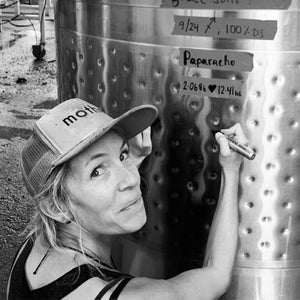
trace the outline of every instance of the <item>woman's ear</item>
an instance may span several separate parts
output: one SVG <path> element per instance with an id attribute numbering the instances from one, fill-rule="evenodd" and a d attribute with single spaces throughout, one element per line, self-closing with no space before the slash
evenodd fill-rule
<path id="1" fill-rule="evenodd" d="M 62 223 L 69 223 L 72 221 L 73 217 L 69 210 L 65 205 L 61 205 L 62 207 L 59 206 L 55 203 L 46 198 L 41 200 L 40 201 L 39 206 L 41 211 L 46 215 L 56 221 Z"/>

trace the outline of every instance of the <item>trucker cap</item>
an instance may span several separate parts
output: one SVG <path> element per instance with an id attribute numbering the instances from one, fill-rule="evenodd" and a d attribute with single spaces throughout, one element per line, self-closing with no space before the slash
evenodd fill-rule
<path id="1" fill-rule="evenodd" d="M 111 129 L 116 129 L 125 139 L 129 139 L 135 136 L 151 125 L 156 118 L 158 113 L 156 108 L 151 105 L 143 105 L 132 108 L 117 118 L 113 118 L 108 115 L 101 109 L 81 99 L 75 98 L 63 102 L 56 106 L 37 121 L 33 129 L 33 134 L 27 141 L 21 153 L 21 169 L 25 185 L 29 193 L 33 196 L 40 192 L 47 179 L 55 167 L 67 161 L 86 148 Z"/>

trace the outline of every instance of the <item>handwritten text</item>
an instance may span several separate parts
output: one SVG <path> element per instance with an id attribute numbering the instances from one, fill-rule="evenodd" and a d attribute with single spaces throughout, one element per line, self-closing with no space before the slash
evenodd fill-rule
<path id="1" fill-rule="evenodd" d="M 180 88 L 180 94 L 193 95 L 198 95 L 219 98 L 242 99 L 244 91 L 244 81 L 238 80 L 211 79 L 207 78 L 189 77 L 183 77 L 181 81 Z"/>
<path id="2" fill-rule="evenodd" d="M 172 34 L 179 35 L 184 35 L 201 36 L 232 39 L 250 39 L 273 40 L 277 31 L 277 21 L 270 20 L 266 21 L 249 19 L 231 18 L 224 18 L 192 17 L 175 15 L 174 17 L 175 25 Z"/>
<path id="3" fill-rule="evenodd" d="M 233 51 L 211 50 L 190 49 L 184 48 L 180 48 L 180 52 L 179 63 L 182 66 L 211 69 L 220 70 L 246 71 L 252 71 L 253 67 L 253 54 L 245 52 Z"/>

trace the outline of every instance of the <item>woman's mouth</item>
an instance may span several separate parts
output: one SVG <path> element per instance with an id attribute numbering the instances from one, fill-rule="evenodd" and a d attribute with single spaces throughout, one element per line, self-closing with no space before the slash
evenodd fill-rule
<path id="1" fill-rule="evenodd" d="M 141 195 L 132 202 L 128 205 L 122 209 L 121 208 L 121 212 L 128 210 L 134 206 L 138 204 L 139 204 L 142 199 L 142 196 Z"/>

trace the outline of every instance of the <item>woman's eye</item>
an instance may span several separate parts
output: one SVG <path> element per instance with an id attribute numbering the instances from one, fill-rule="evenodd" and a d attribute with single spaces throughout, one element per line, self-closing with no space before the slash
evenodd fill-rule
<path id="1" fill-rule="evenodd" d="M 92 171 L 91 176 L 92 178 L 97 177 L 103 174 L 104 173 L 104 169 L 102 167 L 98 167 L 96 168 Z"/>
<path id="2" fill-rule="evenodd" d="M 122 151 L 122 153 L 120 155 L 120 160 L 122 161 L 128 158 L 129 154 L 129 151 L 127 150 L 126 150 Z"/>

